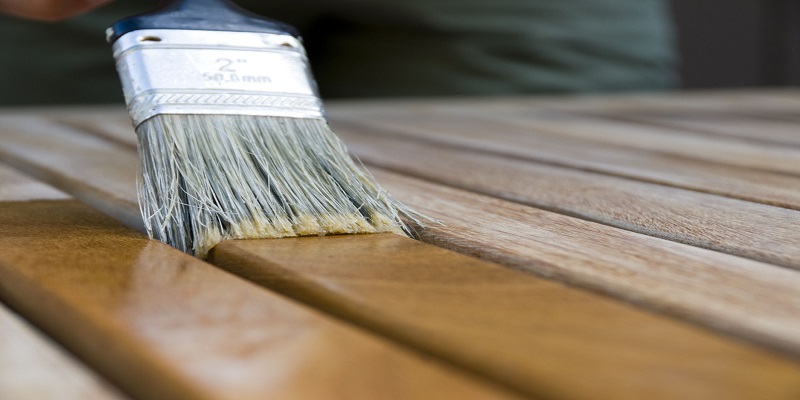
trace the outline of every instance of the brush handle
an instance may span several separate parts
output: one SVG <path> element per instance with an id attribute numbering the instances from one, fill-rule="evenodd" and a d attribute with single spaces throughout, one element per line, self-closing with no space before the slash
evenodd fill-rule
<path id="1" fill-rule="evenodd" d="M 165 0 L 155 9 L 145 13 L 132 16 L 118 21 L 112 25 L 107 34 L 107 40 L 112 43 L 128 32 L 145 29 L 168 29 L 249 32 L 281 34 L 286 34 L 299 37 L 298 33 L 294 27 L 280 22 L 265 18 L 245 10 L 227 0 Z"/>

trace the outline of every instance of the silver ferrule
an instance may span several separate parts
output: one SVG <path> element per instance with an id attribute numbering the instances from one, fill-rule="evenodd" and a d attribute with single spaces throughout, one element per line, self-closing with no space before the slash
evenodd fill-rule
<path id="1" fill-rule="evenodd" d="M 135 126 L 158 114 L 225 114 L 275 116 L 303 118 L 324 118 L 324 113 L 302 44 L 297 38 L 287 35 L 237 32 L 179 30 L 138 30 L 123 35 L 113 44 L 113 53 L 122 84 L 126 103 Z"/>

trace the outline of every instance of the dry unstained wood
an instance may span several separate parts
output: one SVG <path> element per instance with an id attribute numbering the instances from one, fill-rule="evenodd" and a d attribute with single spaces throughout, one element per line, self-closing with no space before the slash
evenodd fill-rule
<path id="1" fill-rule="evenodd" d="M 429 352 L 455 361 L 492 378 L 542 398 L 608 399 L 631 398 L 743 398 L 800 395 L 800 369 L 793 365 L 789 374 L 749 349 L 681 323 L 634 310 L 622 303 L 547 281 L 395 235 L 314 237 L 273 240 L 231 241 L 220 243 L 212 253 L 212 262 L 249 279 Z"/>
<path id="2" fill-rule="evenodd" d="M 578 139 L 478 118 L 471 119 L 434 113 L 421 113 L 386 112 L 360 115 L 356 113 L 331 113 L 332 120 L 342 133 L 350 131 L 368 131 L 374 134 L 425 142 L 446 144 L 458 148 L 464 148 L 577 169 L 618 176 L 788 208 L 800 210 L 800 177 L 709 162 L 656 152 L 650 152 Z"/>
<path id="3" fill-rule="evenodd" d="M 158 242 L 153 242 L 83 205 L 70 201 L 0 202 L 0 297 L 137 399 L 286 399 L 385 398 L 389 399 L 450 398 L 494 399 L 514 396 L 479 379 L 425 359 L 402 348 L 253 285 Z"/>
<path id="4" fill-rule="evenodd" d="M 498 97 L 484 98 L 478 97 L 384 100 L 352 100 L 331 102 L 326 107 L 332 116 L 364 118 L 374 112 L 382 113 L 388 110 L 401 110 L 412 113 L 438 113 L 461 112 L 477 115 L 487 115 L 511 112 L 544 111 L 556 111 L 586 113 L 666 112 L 724 112 L 734 114 L 777 115 L 784 116 L 797 114 L 800 109 L 800 89 L 769 89 L 757 90 L 686 91 L 612 95 L 565 95 Z"/>
<path id="5" fill-rule="evenodd" d="M 1 304 L 0 305 L 0 399 L 17 400 L 53 400 L 57 399 L 70 400 L 121 400 L 125 398 L 93 372 Z"/>
<path id="6" fill-rule="evenodd" d="M 800 108 L 800 91 L 796 88 L 771 89 L 724 90 L 710 91 L 688 91 L 614 96 L 610 98 L 603 96 L 586 97 L 581 101 L 541 102 L 543 108 L 576 111 L 609 112 L 668 111 L 671 112 L 685 112 L 710 111 L 725 112 L 735 114 L 759 114 L 766 115 L 783 114 L 796 114 Z"/>
<path id="7" fill-rule="evenodd" d="M 800 149 L 780 143 L 771 143 L 733 136 L 707 135 L 684 129 L 678 129 L 599 118 L 573 114 L 545 112 L 541 113 L 523 111 L 482 115 L 474 119 L 494 121 L 498 122 L 498 130 L 507 124 L 538 132 L 585 141 L 585 146 L 590 146 L 594 143 L 601 143 L 644 151 L 667 154 L 685 158 L 795 175 L 800 175 Z M 452 113 L 449 118 L 466 118 L 468 123 L 473 118 L 462 113 Z M 758 139 L 758 132 L 750 132 L 750 137 Z M 795 130 L 800 132 L 800 123 L 796 123 Z"/>
<path id="8" fill-rule="evenodd" d="M 599 144 L 618 147 L 630 151 L 643 151 L 702 161 L 788 174 L 800 175 L 800 151 L 793 147 L 738 139 L 733 137 L 720 137 L 697 134 L 689 131 L 612 120 L 558 112 L 540 112 L 528 110 L 491 113 L 476 113 L 472 110 L 456 110 L 432 113 L 404 112 L 401 108 L 378 114 L 371 113 L 368 121 L 379 126 L 401 125 L 406 129 L 415 129 L 423 132 L 429 127 L 442 127 L 446 129 L 457 129 L 466 136 L 480 134 L 498 141 L 507 136 L 526 134 L 530 137 L 559 139 L 566 138 L 580 141 L 583 147 L 591 148 Z"/>
<path id="9" fill-rule="evenodd" d="M 140 231 L 144 231 L 142 219 L 136 200 L 137 156 L 124 147 L 115 145 L 106 140 L 84 134 L 78 130 L 47 121 L 37 115 L 22 115 L 2 116 L 0 127 L 0 159 L 31 176 L 68 192 L 74 197 L 105 213 L 113 216 L 128 226 Z M 98 175 L 109 177 L 101 182 L 95 181 Z"/>
<path id="10" fill-rule="evenodd" d="M 797 112 L 798 119 L 793 121 L 791 115 L 783 114 L 736 114 L 717 112 L 672 112 L 656 111 L 605 113 L 594 113 L 596 117 L 613 119 L 648 125 L 654 125 L 679 129 L 698 134 L 717 136 L 722 140 L 726 137 L 751 141 L 767 143 L 771 145 L 800 146 L 800 107 Z M 800 152 L 800 147 L 796 147 L 796 151 Z"/>
<path id="11" fill-rule="evenodd" d="M 635 385 L 642 373 L 648 375 L 652 368 L 630 368 L 634 365 L 647 366 L 655 357 L 644 349 L 671 349 L 658 355 L 663 363 L 692 366 L 687 369 L 732 377 L 749 364 L 764 365 L 760 362 L 741 362 L 745 349 L 661 317 L 654 317 L 599 297 L 482 264 L 467 273 L 460 267 L 475 260 L 438 267 L 391 264 L 396 251 L 380 258 L 371 250 L 368 257 L 390 268 L 386 276 L 369 279 L 345 271 L 302 274 L 298 258 L 262 273 L 251 265 L 262 267 L 262 253 L 238 252 L 239 247 L 260 242 L 224 243 L 219 249 L 231 249 L 247 262 L 247 271 L 236 272 L 273 285 L 326 309 L 399 339 L 493 376 L 508 373 L 505 382 L 523 387 L 563 372 L 568 377 L 531 390 L 550 393 L 585 393 L 590 387 L 576 384 L 576 379 L 590 382 L 595 373 L 605 378 L 591 388 L 593 398 L 597 385 Z M 798 344 L 784 338 L 796 332 L 798 274 L 775 267 L 643 236 L 568 217 L 379 172 L 378 176 L 392 191 L 419 208 L 445 219 L 449 227 L 424 230 L 426 239 L 518 267 L 591 286 L 628 298 L 642 297 L 642 303 L 771 345 L 795 350 Z M 105 180 L 125 179 L 109 173 L 127 168 L 97 170 L 95 162 L 84 157 L 58 173 L 81 176 L 102 192 Z M 319 241 L 352 240 L 351 258 L 364 252 L 352 250 L 367 241 L 352 237 L 307 239 L 308 243 L 283 254 L 316 254 L 305 266 L 320 268 Z M 795 373 L 773 372 L 755 380 L 780 379 L 765 387 L 792 396 L 799 392 Z M 117 164 L 136 164 L 133 153 L 106 143 L 106 149 Z M 25 147 L 27 152 L 40 152 L 36 160 L 48 160 L 47 153 L 62 145 L 57 135 L 48 148 Z M 739 381 L 741 393 L 754 393 L 748 377 L 724 379 L 725 383 L 713 391 Z M 571 373 L 582 363 L 602 367 L 582 370 L 590 376 L 577 378 Z M 528 366 L 512 371 L 487 371 L 485 366 L 514 365 Z M 519 311 L 529 305 L 521 297 L 537 299 L 540 295 L 545 306 Z M 270 245 L 296 247 L 297 241 L 269 241 Z M 749 285 L 753 279 L 753 294 L 738 293 L 736 288 Z M 31 169 L 58 169 L 40 162 L 28 164 Z M 681 382 L 687 391 L 702 389 L 703 381 L 691 386 Z M 628 371 L 630 381 L 624 382 L 615 372 Z M 443 291 L 441 281 L 457 283 Z M 443 296 L 432 301 L 420 294 L 423 289 L 428 296 Z M 711 366 L 695 362 L 716 359 Z M 354 258 L 345 260 L 346 265 L 358 265 Z M 484 347 L 496 350 L 493 358 Z M 339 244 L 325 248 L 344 250 Z M 270 249 L 268 254 L 281 254 L 278 250 Z M 69 130 L 64 135 L 80 134 Z M 63 128 L 51 126 L 53 132 Z"/>
<path id="12" fill-rule="evenodd" d="M 340 134 L 350 145 L 351 151 L 365 163 L 433 181 L 602 223 L 650 235 L 784 266 L 800 270 L 800 212 L 766 205 L 606 175 L 497 156 L 480 152 L 455 149 L 447 146 L 375 135 L 349 128 Z"/>
<path id="13" fill-rule="evenodd" d="M 0 163 L 0 199 L 7 201 L 21 201 L 34 199 L 39 200 L 65 200 L 70 197 L 63 192 L 57 190 L 50 186 L 27 177 L 7 166 Z"/>

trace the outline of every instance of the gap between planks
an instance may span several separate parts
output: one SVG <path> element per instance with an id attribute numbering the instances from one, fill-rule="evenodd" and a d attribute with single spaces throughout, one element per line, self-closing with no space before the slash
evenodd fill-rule
<path id="1" fill-rule="evenodd" d="M 494 259 L 505 264 L 594 288 L 599 287 L 606 292 L 714 327 L 724 332 L 746 337 L 763 344 L 779 347 L 797 354 L 796 334 L 798 321 L 792 319 L 797 313 L 796 295 L 799 282 L 796 273 L 759 263 L 648 237 L 522 206 L 379 172 L 379 179 L 401 198 L 435 216 L 445 217 L 451 228 L 434 228 L 425 232 L 427 239 L 472 254 Z M 101 189 L 104 180 L 117 179 L 94 167 L 90 158 L 83 157 L 67 169 L 44 165 L 33 167 L 58 169 L 61 174 L 83 176 Z M 65 144 L 58 137 L 84 134 L 40 122 L 27 125 L 36 129 L 25 134 L 34 135 L 42 128 L 49 127 L 51 147 Z M 649 254 L 664 261 L 662 267 L 654 271 L 641 271 L 641 254 Z M 135 155 L 109 146 L 108 151 L 114 154 L 115 163 L 135 165 Z M 733 289 L 741 285 L 752 288 L 753 293 L 744 296 Z M 47 151 L 60 151 L 49 148 L 35 150 L 42 153 L 36 160 L 48 160 Z M 608 239 L 595 242 L 582 236 L 582 232 Z M 492 238 L 497 240 L 480 242 L 481 238 Z M 98 140 L 87 136 L 83 140 Z M 551 222 L 541 226 L 540 221 Z"/>
<path id="2" fill-rule="evenodd" d="M 350 144 L 349 148 L 364 163 L 449 186 L 456 187 L 640 233 L 800 270 L 800 212 L 787 209 L 607 175 L 512 159 L 470 150 L 460 150 L 442 145 L 375 135 L 361 127 L 346 125 L 339 135 Z"/>
<path id="3" fill-rule="evenodd" d="M 579 269 L 569 270 L 568 257 L 561 265 L 552 265 L 552 260 L 534 263 L 537 267 L 520 267 L 544 275 L 556 275 L 561 279 L 643 304 L 684 317 L 768 344 L 798 352 L 800 344 L 793 335 L 800 331 L 800 321 L 790 321 L 794 327 L 789 326 L 783 327 L 781 321 L 786 318 L 790 318 L 794 312 L 800 312 L 797 296 L 799 274 L 774 271 L 775 267 L 757 263 L 730 271 L 720 267 L 730 261 L 718 260 L 719 267 L 715 267 L 721 280 L 732 278 L 728 283 L 735 285 L 761 284 L 753 287 L 754 296 L 762 297 L 766 301 L 763 314 L 754 319 L 748 316 L 751 298 L 742 294 L 734 297 L 739 299 L 728 306 L 735 305 L 728 311 L 736 311 L 719 321 L 711 310 L 717 307 L 726 308 L 727 288 L 714 286 L 713 274 L 699 274 L 711 286 L 707 288 L 697 288 L 705 299 L 701 301 L 676 298 L 678 296 L 666 296 L 665 300 L 642 289 L 654 285 L 658 287 L 665 286 L 674 288 L 678 294 L 686 292 L 683 274 L 691 269 L 685 265 L 678 265 L 672 274 L 662 270 L 637 272 L 638 280 L 628 281 L 614 277 L 619 267 L 610 263 L 601 263 L 607 279 L 599 280 L 593 277 L 599 271 L 583 271 Z M 58 137 L 63 137 L 63 145 L 75 146 L 62 151 L 66 153 L 80 153 L 85 155 L 83 170 L 69 171 L 59 166 L 61 162 L 49 153 L 60 151 L 40 146 L 36 141 L 33 146 L 20 148 L 17 153 L 31 152 L 32 161 L 31 166 L 38 170 L 57 171 L 59 175 L 66 176 L 81 183 L 89 177 L 97 191 L 108 191 L 110 197 L 128 197 L 128 204 L 123 214 L 127 215 L 136 210 L 134 191 L 129 191 L 122 195 L 116 194 L 116 186 L 103 182 L 110 181 L 117 185 L 127 179 L 129 188 L 132 178 L 120 178 L 116 169 L 101 168 L 102 166 L 114 162 L 118 165 L 127 158 L 128 167 L 120 167 L 124 170 L 135 169 L 136 158 L 134 154 L 124 152 L 114 146 L 102 145 L 103 141 L 41 121 L 34 119 L 29 121 L 28 132 L 22 135 L 27 140 L 36 136 L 36 131 L 64 132 Z M 519 265 L 519 259 L 509 254 L 496 254 L 496 248 L 492 249 L 494 243 L 483 243 L 487 250 L 478 250 L 470 248 L 459 249 L 473 255 L 487 253 L 490 258 L 498 262 L 511 265 Z M 636 255 L 623 257 L 620 263 L 632 271 L 636 271 Z M 620 242 L 613 242 L 604 251 L 614 260 L 619 258 L 613 245 Z M 600 238 L 604 235 L 618 236 L 616 229 L 609 228 L 596 233 Z M 738 320 L 752 323 L 759 319 L 758 328 L 750 327 L 745 328 Z M 762 279 L 774 274 L 786 274 L 786 281 L 779 278 Z M 580 226 L 579 222 L 566 217 L 562 220 L 573 226 Z M 708 267 L 705 262 L 700 262 L 698 272 L 704 272 Z M 586 251 L 579 251 L 574 259 L 584 262 L 582 253 Z M 739 265 L 743 261 L 732 256 L 733 265 Z M 452 233 L 454 242 L 464 241 L 457 235 Z M 85 150 L 85 142 L 90 142 L 92 151 Z M 441 188 L 431 185 L 431 190 L 442 192 Z M 780 283 L 774 288 L 770 287 L 769 281 Z M 527 207 L 512 206 L 516 209 L 528 211 Z M 586 246 L 573 238 L 580 249 Z M 717 259 L 715 253 L 708 253 L 712 260 Z M 536 254 L 531 254 L 524 258 L 536 259 Z M 542 228 L 531 226 L 531 233 Z M 676 264 L 682 264 L 679 260 L 669 256 Z M 391 191 L 396 192 L 403 189 L 389 187 Z M 635 239 L 625 239 L 618 238 L 622 243 Z M 489 238 L 497 234 L 483 233 Z M 773 291 L 781 287 L 785 287 L 784 291 Z M 103 158 L 93 157 L 99 152 Z M 415 196 L 406 189 L 407 196 Z M 580 238 L 580 231 L 576 231 L 575 235 Z M 4 145 L 10 145 L 12 141 L 6 141 Z M 700 260 L 696 260 L 689 264 L 693 265 Z M 467 197 L 465 201 L 474 201 Z M 482 199 L 479 195 L 474 199 Z M 758 271 L 764 269 L 764 274 Z M 489 218 L 490 214 L 482 217 Z"/>
<path id="4" fill-rule="evenodd" d="M 75 400 L 122 400 L 127 398 L 62 348 L 36 330 L 20 317 L 0 303 L 0 399 L 17 400 L 45 400 L 52 399 Z"/>
<path id="5" fill-rule="evenodd" d="M 460 149 L 466 149 L 512 158 L 664 185 L 787 208 L 800 210 L 800 177 L 777 173 L 706 162 L 685 157 L 637 150 L 600 143 L 588 143 L 583 140 L 545 133 L 532 129 L 479 119 L 459 118 L 431 113 L 418 115 L 411 119 L 409 115 L 397 112 L 373 113 L 368 116 L 351 113 L 331 113 L 334 126 L 350 130 L 368 131 L 372 134 L 445 145 Z"/>
<path id="6" fill-rule="evenodd" d="M 26 201 L 0 202 L 0 244 L 5 250 L 0 256 L 0 297 L 138 399 L 298 399 L 365 398 L 410 399 L 423 398 L 467 398 L 474 399 L 517 398 L 517 396 L 483 380 L 431 360 L 251 284 L 160 243 L 149 240 L 84 206 L 68 200 L 33 201 L 33 195 Z"/>

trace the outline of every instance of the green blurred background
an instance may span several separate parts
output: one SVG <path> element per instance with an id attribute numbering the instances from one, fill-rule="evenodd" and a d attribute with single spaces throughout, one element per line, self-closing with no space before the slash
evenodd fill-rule
<path id="1" fill-rule="evenodd" d="M 244 8 L 297 26 L 303 34 L 321 92 L 324 98 L 518 94 L 531 93 L 586 93 L 653 90 L 688 87 L 744 86 L 797 84 L 799 31 L 800 7 L 792 0 L 671 0 L 442 0 L 260 1 L 237 1 Z M 108 43 L 104 42 L 104 29 L 117 19 L 152 8 L 156 1 L 119 1 L 74 19 L 54 24 L 26 21 L 0 15 L 0 105 L 123 102 Z"/>

